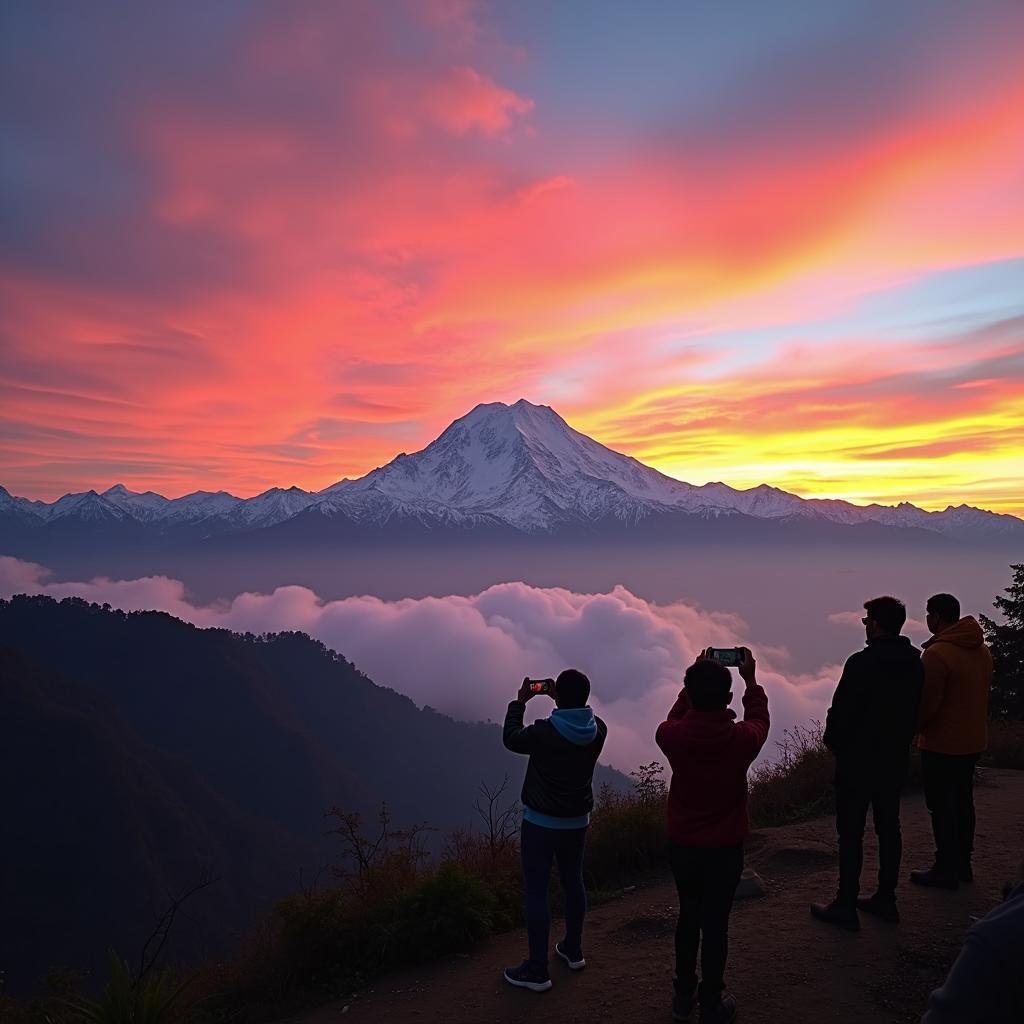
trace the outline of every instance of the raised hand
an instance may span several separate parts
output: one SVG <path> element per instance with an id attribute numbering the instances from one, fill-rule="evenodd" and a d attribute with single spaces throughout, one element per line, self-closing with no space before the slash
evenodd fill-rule
<path id="1" fill-rule="evenodd" d="M 748 686 L 756 685 L 756 662 L 749 648 L 742 647 L 742 657 L 737 667 L 740 675 Z"/>

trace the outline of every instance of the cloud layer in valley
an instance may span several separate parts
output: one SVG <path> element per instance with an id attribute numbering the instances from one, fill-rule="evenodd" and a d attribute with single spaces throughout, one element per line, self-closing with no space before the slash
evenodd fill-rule
<path id="1" fill-rule="evenodd" d="M 244 593 L 227 602 L 204 606 L 192 603 L 182 582 L 161 576 L 127 580 L 97 578 L 87 582 L 52 582 L 48 569 L 0 555 L 0 596 L 41 593 L 58 599 L 73 596 L 127 610 L 159 609 L 198 625 L 259 633 L 301 629 L 344 655 L 377 682 L 460 720 L 499 720 L 524 675 L 547 677 L 570 665 L 586 671 L 594 683 L 594 708 L 611 724 L 605 759 L 625 771 L 659 756 L 652 734 L 678 693 L 683 671 L 701 647 L 749 643 L 759 658 L 759 677 L 770 694 L 775 739 L 787 728 L 823 717 L 841 666 L 827 665 L 810 674 L 787 673 L 787 651 L 757 645 L 745 623 L 735 614 L 702 610 L 684 603 L 656 605 L 619 586 L 605 594 L 582 594 L 560 588 L 535 588 L 522 583 L 500 583 L 476 595 L 384 601 L 370 595 L 324 602 L 309 588 L 285 585 L 268 594 Z M 530 703 L 530 717 L 548 713 L 551 704 L 542 698 Z"/>

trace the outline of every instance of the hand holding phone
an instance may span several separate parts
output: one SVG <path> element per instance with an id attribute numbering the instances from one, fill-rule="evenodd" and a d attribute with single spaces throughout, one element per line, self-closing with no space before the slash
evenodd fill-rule
<path id="1" fill-rule="evenodd" d="M 541 694 L 552 695 L 554 686 L 554 680 L 549 678 L 545 679 L 533 679 L 525 677 L 517 694 L 517 698 L 520 702 L 525 703 L 533 697 Z"/>
<path id="2" fill-rule="evenodd" d="M 743 646 L 731 648 L 707 648 L 706 656 L 725 666 L 737 668 L 740 676 L 748 686 L 756 684 L 756 662 L 750 650 Z"/>

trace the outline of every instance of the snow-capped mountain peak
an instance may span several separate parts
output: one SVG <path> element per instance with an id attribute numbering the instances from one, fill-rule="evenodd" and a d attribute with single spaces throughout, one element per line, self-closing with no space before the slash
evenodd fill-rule
<path id="1" fill-rule="evenodd" d="M 635 520 L 663 506 L 688 507 L 692 487 L 664 476 L 632 458 L 611 450 L 569 426 L 553 409 L 521 400 L 510 406 L 502 403 L 481 404 L 455 421 L 421 452 L 401 456 L 357 481 L 340 482 L 320 493 L 352 499 L 372 491 L 408 506 L 427 501 L 471 515 L 495 516 L 512 527 L 529 532 L 610 516 L 622 520 Z"/>

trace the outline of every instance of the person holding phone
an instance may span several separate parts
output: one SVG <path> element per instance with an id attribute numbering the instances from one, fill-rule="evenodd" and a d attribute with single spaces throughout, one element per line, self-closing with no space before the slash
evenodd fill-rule
<path id="1" fill-rule="evenodd" d="M 591 685 L 587 675 L 575 669 L 566 669 L 555 679 L 523 680 L 516 698 L 508 705 L 503 728 L 503 745 L 511 751 L 530 756 L 522 789 L 523 817 L 520 836 L 529 955 L 521 965 L 504 969 L 504 978 L 509 984 L 539 992 L 552 988 L 548 960 L 550 925 L 548 889 L 552 860 L 557 863 L 565 904 L 565 938 L 554 946 L 556 955 L 572 970 L 582 970 L 586 965 L 582 948 L 582 933 L 586 907 L 583 862 L 585 840 L 593 803 L 593 773 L 607 734 L 607 725 L 588 707 Z M 524 727 L 526 702 L 538 696 L 551 697 L 556 705 L 550 715 Z"/>
<path id="2" fill-rule="evenodd" d="M 675 936 L 675 972 L 672 1014 L 674 1021 L 688 1021 L 698 1000 L 703 1024 L 727 1024 L 736 1018 L 736 999 L 723 991 L 728 947 L 728 924 L 735 892 L 743 870 L 743 841 L 749 829 L 747 810 L 747 770 L 766 742 L 770 724 L 767 695 L 756 679 L 756 662 L 748 648 L 706 648 L 685 672 L 682 691 L 656 734 L 656 742 L 668 758 L 672 772 L 668 802 L 669 858 L 679 897 L 679 914 Z M 739 723 L 729 705 L 732 700 L 732 677 L 727 664 L 736 667 L 746 686 L 742 698 L 744 717 Z M 698 985 L 696 969 L 699 947 L 702 977 Z"/>

